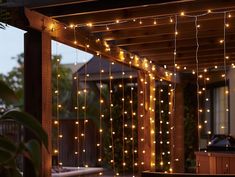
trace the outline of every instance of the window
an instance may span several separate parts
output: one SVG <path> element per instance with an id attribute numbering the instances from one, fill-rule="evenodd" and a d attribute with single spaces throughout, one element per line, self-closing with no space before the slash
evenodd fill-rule
<path id="1" fill-rule="evenodd" d="M 205 94 L 204 106 L 205 110 L 203 116 L 205 125 L 202 132 L 204 136 L 216 134 L 228 134 L 230 133 L 229 126 L 229 97 L 227 93 L 226 95 L 226 91 L 229 89 L 228 86 L 224 86 L 224 82 L 221 82 L 221 83 L 210 85 L 211 86 L 207 88 L 207 90 Z"/>
<path id="2" fill-rule="evenodd" d="M 225 93 L 228 88 L 229 87 L 217 87 L 213 89 L 213 130 L 214 134 L 229 134 L 229 124 L 228 99 L 228 95 Z"/>

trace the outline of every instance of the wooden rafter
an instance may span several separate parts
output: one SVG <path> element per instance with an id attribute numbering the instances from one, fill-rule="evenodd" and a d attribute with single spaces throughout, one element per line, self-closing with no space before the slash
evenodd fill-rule
<path id="1" fill-rule="evenodd" d="M 147 27 L 162 26 L 174 24 L 174 16 L 170 17 L 158 17 L 160 18 L 155 17 L 149 18 L 137 19 L 126 21 L 125 21 L 122 23 L 114 23 L 106 25 L 100 26 L 94 26 L 91 28 L 90 29 L 92 33 L 97 33 L 111 31 L 122 30 L 139 29 Z M 214 15 L 209 15 L 200 17 L 199 20 L 201 22 L 213 20 L 221 20 L 223 17 L 223 15 L 219 14 L 212 14 Z M 195 20 L 192 18 L 181 18 L 177 21 L 181 24 L 187 23 L 191 23 Z M 108 25 L 108 29 L 107 31 L 107 27 Z"/>
<path id="2" fill-rule="evenodd" d="M 124 50 L 114 46 L 108 46 L 112 50 L 108 51 L 104 44 L 104 41 L 100 40 L 95 37 L 90 35 L 84 31 L 80 30 L 76 30 L 74 34 L 74 29 L 67 28 L 66 30 L 63 24 L 55 20 L 36 12 L 26 9 L 25 10 L 25 15 L 29 22 L 28 26 L 32 28 L 37 30 L 46 32 L 50 34 L 52 38 L 58 41 L 73 47 L 78 48 L 91 53 L 95 54 L 99 53 L 104 57 L 108 59 L 128 65 L 131 60 L 132 66 L 138 69 L 144 70 L 146 72 L 152 71 L 156 76 L 164 79 L 170 81 L 172 81 L 171 77 L 166 77 L 164 69 L 156 66 L 154 66 L 154 70 L 152 70 L 152 65 L 149 61 L 145 60 L 141 60 L 132 61 L 132 58 L 135 54 L 128 53 L 124 53 L 124 59 L 120 56 L 120 52 Z M 74 42 L 76 38 L 77 43 Z"/>
<path id="3" fill-rule="evenodd" d="M 174 14 L 178 14 L 179 12 L 184 11 L 190 13 L 199 13 L 206 12 L 208 9 L 217 10 L 229 9 L 234 8 L 234 2 L 232 1 L 214 0 L 215 1 L 207 0 L 199 0 L 195 1 L 190 1 L 192 2 L 184 1 L 183 2 L 176 4 L 170 4 L 162 5 L 157 4 L 130 9 L 119 10 L 115 11 L 111 10 L 104 11 L 91 13 L 87 13 L 79 14 L 79 10 L 77 8 L 77 13 L 70 14 L 66 17 L 57 16 L 53 16 L 51 17 L 58 18 L 62 21 L 74 23 L 77 24 L 85 24 L 90 22 L 95 23 L 103 23 L 112 22 L 119 18 L 119 20 L 136 19 L 145 17 L 168 16 L 174 16 Z"/>
<path id="4" fill-rule="evenodd" d="M 65 4 L 57 5 L 55 9 L 53 6 L 43 7 L 35 7 L 32 9 L 36 9 L 40 12 L 49 16 L 58 17 L 65 17 L 73 15 L 78 15 L 91 14 L 105 12 L 115 11 L 126 10 L 135 8 L 139 8 L 149 6 L 160 5 L 173 4 L 185 1 L 185 0 L 149 0 L 141 1 L 137 0 L 125 1 L 121 3 L 118 1 L 103 0 L 102 2 L 98 1 L 89 1 L 86 3 L 81 3 Z M 192 0 L 186 0 L 188 1 L 194 1 Z"/>

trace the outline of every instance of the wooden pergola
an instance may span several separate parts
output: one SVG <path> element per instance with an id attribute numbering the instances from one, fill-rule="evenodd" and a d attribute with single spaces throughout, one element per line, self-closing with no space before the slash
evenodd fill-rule
<path id="1" fill-rule="evenodd" d="M 145 129 L 149 130 L 146 134 L 141 134 L 141 125 L 143 125 L 143 118 L 138 116 L 139 128 L 138 126 L 139 136 L 145 138 L 145 144 L 139 142 L 139 149 L 143 148 L 148 152 L 152 152 L 144 156 L 140 151 L 138 155 L 140 162 L 146 162 L 140 167 L 140 171 L 154 169 L 155 157 L 150 154 L 155 153 L 154 135 L 149 131 L 155 126 L 150 120 L 154 119 L 155 115 L 151 108 L 154 108 L 154 99 L 150 96 L 154 94 L 155 80 L 161 79 L 171 82 L 177 82 L 175 93 L 176 109 L 174 117 L 169 124 L 174 125 L 174 134 L 171 134 L 171 140 L 175 146 L 171 148 L 171 153 L 172 157 L 171 162 L 174 172 L 184 172 L 184 132 L 183 117 L 184 113 L 183 102 L 183 88 L 180 82 L 180 77 L 174 78 L 171 73 L 174 71 L 176 66 L 181 68 L 178 72 L 185 73 L 191 73 L 195 66 L 195 51 L 197 47 L 195 31 L 199 26 L 195 26 L 195 15 L 199 15 L 204 13 L 208 13 L 208 15 L 197 17 L 198 23 L 200 27 L 198 35 L 200 39 L 200 50 L 198 54 L 200 58 L 200 64 L 197 69 L 201 71 L 214 65 L 224 65 L 224 49 L 220 42 L 223 38 L 224 13 L 220 13 L 209 15 L 210 12 L 231 11 L 231 19 L 233 19 L 233 11 L 235 8 L 235 2 L 231 0 L 226 1 L 220 0 L 149 0 L 143 1 L 133 0 L 129 1 L 85 0 L 78 1 L 72 0 L 42 0 L 38 1 L 28 0 L 23 3 L 19 0 L 14 3 L 6 3 L 5 6 L 10 13 L 10 19 L 8 23 L 19 28 L 26 30 L 25 39 L 25 110 L 39 119 L 49 136 L 50 140 L 51 136 L 51 40 L 55 40 L 68 45 L 91 53 L 100 55 L 105 58 L 127 65 L 131 62 L 132 66 L 139 70 L 138 75 L 138 93 L 145 89 L 147 93 L 138 95 L 138 107 L 143 101 L 145 105 L 145 110 L 139 108 L 138 115 L 143 115 L 146 121 Z M 232 26 L 227 32 L 226 43 L 228 47 L 226 52 L 230 55 L 227 64 L 231 64 L 234 59 L 235 33 Z M 51 154 L 42 149 L 42 160 L 41 176 L 47 177 L 51 176 Z M 25 176 L 31 177 L 31 169 L 27 166 L 24 170 Z M 175 40 L 177 31 L 177 54 L 175 51 L 176 47 Z M 176 30 L 176 20 L 178 25 Z M 142 81 L 147 81 L 147 85 Z M 173 60 L 175 52 L 175 61 Z"/>

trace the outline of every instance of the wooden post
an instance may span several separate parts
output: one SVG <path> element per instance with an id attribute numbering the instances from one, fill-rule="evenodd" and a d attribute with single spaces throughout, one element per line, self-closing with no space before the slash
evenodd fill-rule
<path id="1" fill-rule="evenodd" d="M 170 101 L 172 103 L 169 111 L 172 112 L 170 119 L 170 127 L 174 129 L 171 129 L 171 167 L 173 172 L 176 173 L 183 173 L 184 171 L 184 93 L 183 95 L 184 90 L 182 85 L 178 84 L 176 86 L 175 95 L 175 99 L 173 93 L 175 92 L 171 92 Z M 174 104 L 174 98 L 175 100 L 175 109 L 172 107 Z"/>
<path id="2" fill-rule="evenodd" d="M 152 172 L 153 171 L 155 171 L 156 164 L 155 149 L 156 146 L 154 145 L 156 144 L 155 137 L 155 76 L 154 78 L 152 74 L 149 74 L 148 79 L 149 77 L 149 88 L 147 89 L 151 89 L 149 91 L 150 95 L 148 95 L 150 100 L 149 113 L 150 111 L 149 123 L 150 121 L 150 136 L 151 154 L 151 158 L 150 163 Z"/>
<path id="3" fill-rule="evenodd" d="M 25 53 L 24 68 L 25 104 L 25 111 L 33 115 L 42 125 L 44 129 L 48 134 L 49 146 L 49 150 L 51 151 L 51 123 L 52 111 L 51 78 L 51 39 L 49 35 L 43 32 L 39 32 L 30 28 L 25 35 Z M 51 177 L 51 152 L 47 152 L 45 148 L 42 148 L 42 152 L 41 154 L 42 160 L 40 172 L 40 176 L 45 177 Z M 31 164 L 25 159 L 24 166 L 24 177 L 33 177 L 34 175 Z M 35 137 L 26 130 L 25 137 L 27 140 Z"/>
<path id="4" fill-rule="evenodd" d="M 155 125 L 154 120 L 155 122 L 155 113 L 154 111 L 155 107 L 154 96 L 150 95 L 155 91 L 154 86 L 155 88 L 155 81 L 151 79 L 150 80 L 150 76 L 141 71 L 138 71 L 138 158 L 139 170 L 140 172 L 146 170 L 154 170 L 155 168 L 155 134 L 154 129 Z"/>

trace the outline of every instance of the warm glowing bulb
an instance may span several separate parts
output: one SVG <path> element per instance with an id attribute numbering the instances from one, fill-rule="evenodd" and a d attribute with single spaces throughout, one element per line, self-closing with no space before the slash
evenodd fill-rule
<path id="1" fill-rule="evenodd" d="M 91 23 L 87 23 L 86 26 L 91 27 L 94 25 Z"/>
<path id="2" fill-rule="evenodd" d="M 185 14 L 183 11 L 179 14 L 182 16 L 186 15 Z"/>
<path id="3" fill-rule="evenodd" d="M 157 23 L 156 18 L 153 23 L 155 26 Z"/>

